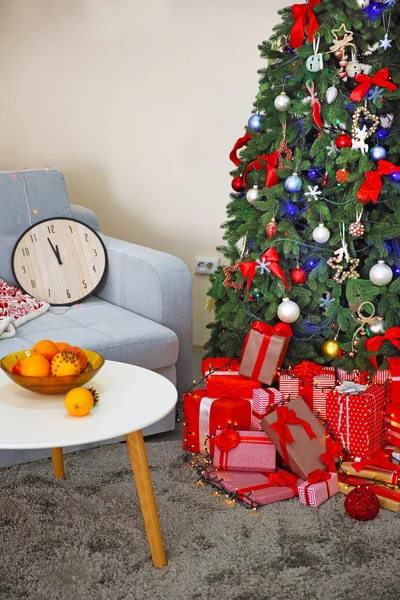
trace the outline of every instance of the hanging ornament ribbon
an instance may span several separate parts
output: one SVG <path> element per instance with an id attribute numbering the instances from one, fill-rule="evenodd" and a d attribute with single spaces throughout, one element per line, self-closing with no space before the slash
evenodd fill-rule
<path id="1" fill-rule="evenodd" d="M 316 94 L 315 89 L 315 85 L 313 81 L 309 80 L 306 83 L 307 90 L 309 91 L 312 101 L 312 115 L 314 122 L 318 128 L 322 130 L 323 126 L 321 116 L 321 103 Z"/>
<path id="2" fill-rule="evenodd" d="M 372 338 L 368 339 L 365 345 L 366 350 L 373 352 L 378 352 L 385 341 L 389 341 L 400 351 L 400 327 L 394 326 L 389 328 L 386 332 L 384 336 L 376 336 Z M 374 367 L 378 370 L 379 368 L 377 361 L 376 356 L 370 357 L 370 361 Z"/>
<path id="3" fill-rule="evenodd" d="M 317 19 L 312 9 L 316 6 L 320 4 L 320 0 L 310 0 L 306 5 L 302 4 L 296 4 L 292 6 L 292 15 L 295 22 L 292 29 L 290 37 L 290 44 L 292 48 L 298 48 L 302 46 L 304 38 L 307 21 L 308 17 L 308 40 L 312 43 L 314 34 L 317 32 L 319 27 Z"/>
<path id="4" fill-rule="evenodd" d="M 296 443 L 289 428 L 290 425 L 301 425 L 310 439 L 316 438 L 317 437 L 310 424 L 306 421 L 297 417 L 296 413 L 293 409 L 289 409 L 288 406 L 280 406 L 275 410 L 278 418 L 277 422 L 271 424 L 271 428 L 277 433 L 281 445 L 283 458 L 286 463 L 290 466 L 290 459 L 287 450 L 287 444 Z"/>
<path id="5" fill-rule="evenodd" d="M 247 284 L 248 296 L 251 300 L 250 291 L 250 287 L 253 279 L 257 273 L 257 269 L 260 269 L 262 273 L 269 272 L 273 273 L 273 274 L 284 282 L 285 288 L 289 287 L 286 277 L 278 262 L 280 260 L 275 248 L 271 248 L 262 255 L 258 261 L 240 263 L 240 269 L 243 277 L 248 279 Z"/>
<path id="6" fill-rule="evenodd" d="M 327 471 L 332 472 L 336 472 L 336 465 L 335 458 L 341 458 L 343 451 L 341 444 L 337 441 L 333 441 L 331 437 L 326 437 L 326 451 L 320 455 L 320 459 L 326 466 Z"/>
<path id="7" fill-rule="evenodd" d="M 248 143 L 252 138 L 251 134 L 246 133 L 243 137 L 239 138 L 235 144 L 229 156 L 231 161 L 237 166 L 240 166 L 241 162 L 237 154 L 238 150 L 242 148 L 248 144 Z"/>
<path id="8" fill-rule="evenodd" d="M 372 77 L 365 74 L 360 74 L 355 77 L 355 81 L 360 84 L 355 88 L 350 96 L 350 99 L 355 102 L 360 102 L 368 92 L 373 84 L 379 87 L 386 88 L 390 93 L 396 90 L 398 86 L 392 82 L 388 79 L 390 75 L 388 68 L 384 68 L 379 71 Z"/>
<path id="9" fill-rule="evenodd" d="M 246 178 L 248 173 L 254 168 L 258 171 L 266 168 L 266 180 L 265 187 L 269 188 L 274 186 L 278 184 L 277 165 L 278 167 L 278 155 L 277 151 L 275 151 L 269 155 L 263 155 L 259 156 L 256 160 L 252 161 L 246 168 L 243 174 L 243 187 L 246 187 Z M 266 165 L 261 161 L 265 161 Z"/>
<path id="10" fill-rule="evenodd" d="M 400 167 L 386 160 L 380 160 L 378 163 L 378 171 L 370 171 L 365 173 L 365 181 L 362 185 L 357 194 L 357 199 L 364 204 L 370 202 L 376 203 L 382 189 L 382 176 L 386 176 L 396 172 L 400 173 Z"/>

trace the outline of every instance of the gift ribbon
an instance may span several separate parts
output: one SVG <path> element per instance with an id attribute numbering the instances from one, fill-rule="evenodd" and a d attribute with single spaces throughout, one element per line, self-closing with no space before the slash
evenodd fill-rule
<path id="1" fill-rule="evenodd" d="M 309 474 L 307 479 L 308 481 L 304 487 L 305 501 L 307 506 L 311 506 L 311 501 L 309 487 L 317 483 L 325 482 L 326 486 L 327 494 L 329 500 L 331 496 L 328 482 L 331 478 L 331 473 L 317 469 Z"/>
<path id="2" fill-rule="evenodd" d="M 276 409 L 276 413 L 278 418 L 277 422 L 271 424 L 270 426 L 277 434 L 281 445 L 283 458 L 286 463 L 290 466 L 290 461 L 287 448 L 287 443 L 291 444 L 295 442 L 289 427 L 291 425 L 301 425 L 310 439 L 316 438 L 317 437 L 309 423 L 302 419 L 298 418 L 294 410 L 290 409 L 286 406 L 281 406 Z"/>
<path id="3" fill-rule="evenodd" d="M 250 290 L 251 283 L 257 273 L 257 269 L 261 268 L 262 271 L 268 270 L 283 281 L 285 288 L 289 287 L 286 277 L 278 262 L 280 260 L 279 256 L 274 248 L 271 248 L 261 255 L 259 261 L 245 262 L 240 263 L 240 270 L 243 277 L 247 279 L 247 289 L 249 298 L 251 301 Z"/>
<path id="4" fill-rule="evenodd" d="M 229 452 L 240 444 L 250 444 L 254 446 L 272 446 L 271 440 L 267 437 L 262 437 L 249 435 L 240 435 L 236 430 L 226 429 L 216 436 L 215 441 L 216 446 L 219 448 L 220 452 L 218 463 L 217 465 L 214 459 L 214 468 L 229 470 L 228 463 Z M 231 433 L 237 433 L 236 437 Z"/>
<path id="5" fill-rule="evenodd" d="M 364 347 L 369 351 L 374 352 L 378 352 L 385 341 L 389 341 L 400 351 L 400 327 L 393 326 L 389 328 L 386 332 L 384 336 L 378 336 L 368 339 Z M 379 369 L 377 361 L 376 356 L 370 358 L 370 361 L 374 367 L 378 370 Z"/>
<path id="6" fill-rule="evenodd" d="M 341 383 L 342 384 L 335 389 L 341 394 L 353 395 L 357 395 L 363 392 L 367 389 L 367 386 L 350 381 L 346 381 Z"/>
<path id="7" fill-rule="evenodd" d="M 269 483 L 251 487 L 246 488 L 242 488 L 237 491 L 238 496 L 242 497 L 246 494 L 274 487 L 289 487 L 293 492 L 296 497 L 298 494 L 297 477 L 294 475 L 285 471 L 278 471 L 278 472 L 266 475 L 265 476 L 269 478 Z"/>
<path id="8" fill-rule="evenodd" d="M 290 38 L 290 45 L 294 48 L 299 48 L 303 43 L 307 21 L 308 18 L 308 40 L 312 43 L 314 34 L 318 31 L 318 21 L 312 9 L 316 6 L 320 4 L 320 0 L 310 0 L 306 5 L 302 4 L 296 4 L 292 6 L 292 15 L 295 22 L 292 28 Z"/>
<path id="9" fill-rule="evenodd" d="M 383 184 L 382 181 L 382 176 L 385 176 L 400 172 L 400 167 L 386 160 L 380 160 L 378 163 L 378 171 L 370 171 L 365 173 L 365 181 L 360 188 L 357 194 L 357 198 L 361 203 L 365 204 L 371 201 L 371 202 L 376 203 L 382 189 Z"/>
<path id="10" fill-rule="evenodd" d="M 368 92 L 373 84 L 379 87 L 384 88 L 391 92 L 395 91 L 398 86 L 389 80 L 390 74 L 388 68 L 382 68 L 372 77 L 365 74 L 360 74 L 355 77 L 355 81 L 360 84 L 355 88 L 350 96 L 350 99 L 355 102 L 360 102 Z"/>
<path id="11" fill-rule="evenodd" d="M 340 458 L 342 454 L 343 450 L 341 445 L 338 441 L 334 441 L 329 436 L 326 440 L 326 451 L 320 455 L 320 459 L 326 466 L 327 471 L 332 472 L 336 472 L 336 466 L 335 457 Z"/>
<path id="12" fill-rule="evenodd" d="M 295 366 L 292 370 L 293 375 L 306 382 L 312 383 L 314 376 L 321 374 L 323 371 L 323 367 L 311 361 L 307 361 L 305 360 Z"/>
<path id="13" fill-rule="evenodd" d="M 400 472 L 400 467 L 396 467 L 396 465 L 390 461 L 386 454 L 387 454 L 383 449 L 370 458 L 358 461 L 351 464 L 352 468 L 358 473 L 365 469 L 369 469 L 373 470 L 375 467 L 394 474 L 397 475 L 397 479 Z M 392 483 L 397 483 L 397 480 L 396 481 L 392 481 Z"/>
<path id="14" fill-rule="evenodd" d="M 207 397 L 203 397 L 200 402 L 199 417 L 199 447 L 200 453 L 204 453 L 204 446 L 207 438 L 208 438 L 210 430 L 210 419 L 211 407 L 213 403 L 216 399 Z"/>
<path id="15" fill-rule="evenodd" d="M 243 174 L 242 184 L 245 189 L 246 185 L 246 178 L 250 170 L 254 168 L 258 171 L 264 169 L 266 166 L 266 174 L 265 187 L 269 188 L 275 186 L 279 183 L 277 172 L 278 160 L 278 156 L 277 151 L 275 151 L 269 155 L 262 155 L 250 163 L 246 168 Z M 260 161 L 265 161 L 266 165 L 262 162 Z"/>
<path id="16" fill-rule="evenodd" d="M 311 97 L 312 103 L 312 115 L 314 122 L 318 128 L 322 130 L 323 127 L 321 115 L 321 103 L 316 94 L 315 89 L 315 83 L 311 80 L 306 82 L 306 86 L 309 93 Z"/>
<path id="17" fill-rule="evenodd" d="M 248 144 L 248 143 L 252 138 L 251 134 L 246 133 L 243 137 L 239 138 L 235 144 L 229 156 L 230 160 L 237 166 L 240 166 L 241 162 L 237 154 L 238 150 L 242 148 Z"/>

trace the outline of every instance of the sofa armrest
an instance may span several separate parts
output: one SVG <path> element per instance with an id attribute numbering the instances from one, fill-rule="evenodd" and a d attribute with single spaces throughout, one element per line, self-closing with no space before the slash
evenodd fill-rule
<path id="1" fill-rule="evenodd" d="M 179 355 L 177 365 L 177 377 L 179 394 L 191 388 L 192 380 L 192 284 L 190 272 L 181 260 L 171 255 L 100 234 L 107 249 L 109 265 L 104 284 L 96 293 L 100 298 L 161 324 L 174 331 L 179 339 Z"/>
<path id="2" fill-rule="evenodd" d="M 71 213 L 73 218 L 83 222 L 89 226 L 96 231 L 100 231 L 100 227 L 98 219 L 95 213 L 91 210 L 85 207 L 78 205 L 70 204 Z"/>

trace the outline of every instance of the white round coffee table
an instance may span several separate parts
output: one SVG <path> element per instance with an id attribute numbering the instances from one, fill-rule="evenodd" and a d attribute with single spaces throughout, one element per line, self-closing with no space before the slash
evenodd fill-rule
<path id="1" fill-rule="evenodd" d="M 0 449 L 29 449 L 52 448 L 54 475 L 60 478 L 65 478 L 62 448 L 110 439 L 121 435 L 125 436 L 131 464 L 137 487 L 138 494 L 154 565 L 158 567 L 165 567 L 166 560 L 143 436 L 142 429 L 160 420 L 174 408 L 177 400 L 177 392 L 173 384 L 163 377 L 147 369 L 107 360 L 101 371 L 86 387 L 95 387 L 100 397 L 99 402 L 86 417 L 72 417 L 66 412 L 63 395 L 43 395 L 28 391 L 15 384 L 0 370 Z"/>

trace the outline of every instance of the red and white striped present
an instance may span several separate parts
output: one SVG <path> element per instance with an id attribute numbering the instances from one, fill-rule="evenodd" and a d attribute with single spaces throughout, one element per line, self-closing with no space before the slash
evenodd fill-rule
<path id="1" fill-rule="evenodd" d="M 349 374 L 345 369 L 341 368 L 336 369 L 337 378 L 339 385 L 345 381 L 350 381 L 359 384 L 368 384 L 368 372 L 362 372 L 362 373 L 358 370 L 354 370 Z"/>
<path id="2" fill-rule="evenodd" d="M 336 382 L 336 373 L 334 367 L 322 367 L 308 361 L 304 361 L 292 369 L 292 373 L 283 373 L 279 379 L 279 390 L 283 393 L 283 400 L 294 399 L 301 396 L 312 411 L 318 416 L 326 419 L 326 398 L 329 392 L 335 388 Z"/>
<path id="3" fill-rule="evenodd" d="M 298 486 L 299 498 L 300 503 L 308 506 L 317 507 L 329 499 L 334 495 L 339 492 L 339 485 L 337 473 L 330 473 L 318 471 L 309 474 L 308 480 Z"/>
<path id="4" fill-rule="evenodd" d="M 278 390 L 274 388 L 265 388 L 263 389 L 257 389 L 253 390 L 252 408 L 251 427 L 252 431 L 263 431 L 261 424 L 262 419 L 266 416 L 268 407 L 273 406 L 283 401 L 282 393 Z"/>
<path id="5" fill-rule="evenodd" d="M 389 379 L 389 370 L 377 370 L 372 380 L 373 383 L 379 385 L 384 385 Z"/>

